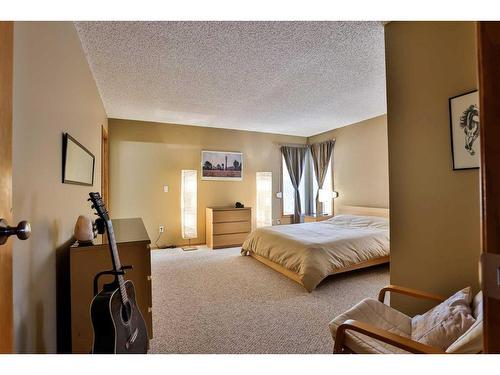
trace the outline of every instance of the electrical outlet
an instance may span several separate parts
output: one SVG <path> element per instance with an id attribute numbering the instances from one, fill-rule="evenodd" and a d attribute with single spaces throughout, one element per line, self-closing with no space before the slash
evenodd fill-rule
<path id="1" fill-rule="evenodd" d="M 168 193 L 169 192 L 169 188 L 168 185 L 164 185 L 163 188 L 163 192 Z"/>
<path id="2" fill-rule="evenodd" d="M 281 220 L 280 219 L 276 219 L 277 226 L 278 225 L 282 224 L 281 223 Z"/>
<path id="3" fill-rule="evenodd" d="M 159 228 L 159 233 L 163 233 L 165 229 L 163 225 L 160 225 Z"/>

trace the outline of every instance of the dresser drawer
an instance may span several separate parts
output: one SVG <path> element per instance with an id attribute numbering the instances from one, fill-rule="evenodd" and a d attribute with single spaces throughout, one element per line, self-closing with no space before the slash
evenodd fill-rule
<path id="1" fill-rule="evenodd" d="M 243 209 L 239 210 L 235 209 L 236 210 L 222 210 L 213 212 L 213 223 L 235 222 L 236 221 L 251 221 L 251 210 Z"/>
<path id="2" fill-rule="evenodd" d="M 237 222 L 215 223 L 213 225 L 213 234 L 216 235 L 224 234 L 245 233 L 250 232 L 251 228 L 251 224 L 250 221 L 235 221 Z"/>
<path id="3" fill-rule="evenodd" d="M 248 235 L 250 233 L 237 233 L 235 234 L 231 234 L 213 235 L 213 247 L 215 248 L 220 247 L 241 246 L 241 245 L 244 241 Z"/>

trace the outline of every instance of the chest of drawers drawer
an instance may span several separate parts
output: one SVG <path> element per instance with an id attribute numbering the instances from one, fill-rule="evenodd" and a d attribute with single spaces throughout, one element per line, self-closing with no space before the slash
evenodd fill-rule
<path id="1" fill-rule="evenodd" d="M 231 234 L 240 233 L 247 233 L 251 231 L 251 221 L 238 221 L 236 222 L 213 223 L 213 235 Z"/>
<path id="2" fill-rule="evenodd" d="M 216 249 L 217 248 L 234 247 L 241 246 L 245 239 L 249 233 L 238 233 L 234 234 L 230 234 L 214 235 L 213 238 L 213 244 L 212 248 Z"/>
<path id="3" fill-rule="evenodd" d="M 213 211 L 213 223 L 224 223 L 232 222 L 251 221 L 251 211 L 247 209 L 236 209 L 232 210 Z"/>

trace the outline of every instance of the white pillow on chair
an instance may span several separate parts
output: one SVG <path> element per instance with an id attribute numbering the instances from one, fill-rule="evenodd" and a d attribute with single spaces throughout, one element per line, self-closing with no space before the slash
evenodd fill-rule
<path id="1" fill-rule="evenodd" d="M 416 341 L 445 350 L 471 327 L 476 322 L 471 311 L 470 304 L 472 299 L 471 288 L 468 287 L 456 293 L 445 301 L 422 315 L 418 315 L 412 318 L 412 329 L 411 338 Z"/>

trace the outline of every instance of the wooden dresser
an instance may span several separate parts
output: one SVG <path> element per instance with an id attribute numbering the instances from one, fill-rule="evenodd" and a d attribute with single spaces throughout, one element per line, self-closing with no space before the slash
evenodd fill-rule
<path id="1" fill-rule="evenodd" d="M 208 247 L 214 249 L 241 246 L 248 234 L 250 233 L 252 225 L 251 208 L 217 207 L 206 208 L 206 243 Z"/>
<path id="2" fill-rule="evenodd" d="M 90 353 L 93 335 L 90 314 L 90 305 L 93 298 L 93 278 L 98 272 L 112 268 L 110 252 L 107 244 L 103 242 L 100 234 L 92 246 L 80 246 L 76 244 L 70 248 L 71 330 L 71 353 Z M 122 265 L 133 265 L 133 270 L 126 272 L 125 279 L 133 281 L 135 287 L 137 302 L 147 325 L 149 338 L 153 338 L 152 321 L 151 265 L 150 250 L 150 241 L 141 218 L 112 220 L 119 254 Z M 99 288 L 103 283 L 112 281 L 112 276 L 101 276 Z"/>

